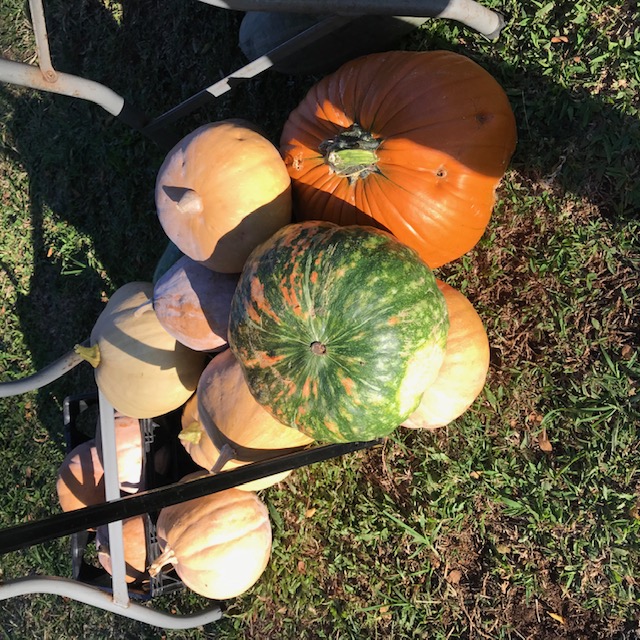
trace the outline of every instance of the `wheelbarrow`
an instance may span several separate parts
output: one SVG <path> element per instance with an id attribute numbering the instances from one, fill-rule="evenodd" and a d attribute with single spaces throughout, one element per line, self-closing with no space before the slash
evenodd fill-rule
<path id="1" fill-rule="evenodd" d="M 154 608 L 146 602 L 163 591 L 147 591 L 147 598 L 136 592 L 133 599 L 126 577 L 122 521 L 128 518 L 157 512 L 164 507 L 218 492 L 265 477 L 313 464 L 377 445 L 379 440 L 318 446 L 242 466 L 231 471 L 220 472 L 214 469 L 212 474 L 186 483 L 176 482 L 152 488 L 122 497 L 119 484 L 115 432 L 114 408 L 98 388 L 97 394 L 106 502 L 55 515 L 39 520 L 0 529 L 0 553 L 5 554 L 68 535 L 80 533 L 104 525 L 108 527 L 111 573 L 110 586 L 106 588 L 70 578 L 55 576 L 32 576 L 0 582 L 0 600 L 28 594 L 52 594 L 65 597 L 148 624 L 169 629 L 185 629 L 213 622 L 221 618 L 224 603 L 213 602 L 211 606 L 198 613 L 189 615 L 170 614 Z M 26 393 L 40 388 L 60 378 L 84 361 L 72 351 L 33 375 L 20 380 L 0 383 L 0 398 Z"/>
<path id="2" fill-rule="evenodd" d="M 319 42 L 328 35 L 364 15 L 430 17 L 457 21 L 491 40 L 498 37 L 504 24 L 503 16 L 471 0 L 201 0 L 206 4 L 229 10 L 313 14 L 321 16 L 319 21 L 270 50 L 156 117 L 151 117 L 110 88 L 91 80 L 58 71 L 53 66 L 50 54 L 46 24 L 42 0 L 29 0 L 36 45 L 38 65 L 0 59 L 0 81 L 47 92 L 56 93 L 93 102 L 124 123 L 145 135 L 167 151 L 179 140 L 170 128 L 175 121 L 225 93 L 241 82 L 252 79 L 281 62 L 292 58 L 297 53 Z"/>

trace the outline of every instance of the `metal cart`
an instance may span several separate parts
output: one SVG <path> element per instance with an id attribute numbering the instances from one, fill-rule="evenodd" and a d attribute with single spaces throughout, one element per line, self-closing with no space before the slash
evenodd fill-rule
<path id="1" fill-rule="evenodd" d="M 32 576 L 0 583 L 0 599 L 29 594 L 54 594 L 70 598 L 145 623 L 168 629 L 186 629 L 216 621 L 222 617 L 222 603 L 215 602 L 208 608 L 193 615 L 178 615 L 164 612 L 132 599 L 126 582 L 122 522 L 126 518 L 157 511 L 163 507 L 226 489 L 270 475 L 312 464 L 376 445 L 377 441 L 320 446 L 261 462 L 248 464 L 232 471 L 215 474 L 184 484 L 176 483 L 121 497 L 118 479 L 113 407 L 98 390 L 98 405 L 102 441 L 106 502 L 44 519 L 0 530 L 0 553 L 5 553 L 102 525 L 108 525 L 112 567 L 111 588 L 107 590 L 72 579 L 55 576 Z M 34 65 L 0 59 L 0 81 L 91 101 L 167 150 L 177 141 L 172 130 L 173 123 L 205 103 L 222 95 L 242 81 L 251 79 L 358 17 L 364 15 L 417 16 L 455 20 L 491 39 L 497 38 L 504 24 L 501 15 L 469 0 L 200 0 L 217 8 L 244 11 L 265 11 L 321 14 L 325 17 L 307 29 L 158 116 L 151 118 L 110 88 L 93 81 L 55 70 L 51 61 L 42 0 L 28 0 L 36 42 L 38 64 Z M 23 380 L 0 383 L 0 397 L 7 397 L 38 389 L 60 378 L 82 361 L 71 351 L 41 371 Z"/>

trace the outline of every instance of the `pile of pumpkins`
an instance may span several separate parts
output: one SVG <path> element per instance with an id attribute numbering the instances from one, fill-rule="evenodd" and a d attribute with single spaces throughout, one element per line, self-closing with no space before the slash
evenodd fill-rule
<path id="1" fill-rule="evenodd" d="M 159 221 L 170 245 L 151 282 L 128 282 L 112 295 L 91 332 L 90 345 L 75 348 L 94 366 L 96 384 L 115 408 L 119 477 L 122 491 L 140 490 L 138 420 L 181 410 L 180 443 L 206 475 L 321 443 L 370 440 L 388 435 L 396 428 L 431 429 L 451 423 L 471 406 L 485 384 L 489 361 L 489 345 L 483 323 L 467 297 L 435 276 L 432 270 L 461 256 L 477 244 L 489 221 L 498 187 L 516 145 L 516 125 L 506 94 L 492 76 L 469 58 L 447 51 L 416 52 L 396 51 L 366 56 L 350 62 L 318 82 L 286 120 L 278 149 L 252 123 L 228 119 L 199 127 L 170 150 L 156 177 L 155 196 Z M 141 559 L 139 524 L 125 524 L 125 551 L 132 581 L 172 566 L 187 587 L 208 598 L 227 599 L 246 591 L 259 579 L 270 557 L 272 535 L 267 509 L 258 492 L 284 479 L 289 472 L 162 509 L 156 522 L 162 554 L 148 568 Z M 90 441 L 68 455 L 58 473 L 58 492 L 62 509 L 74 509 L 103 499 L 100 442 Z M 108 545 L 98 531 L 99 561 L 108 568 Z"/>

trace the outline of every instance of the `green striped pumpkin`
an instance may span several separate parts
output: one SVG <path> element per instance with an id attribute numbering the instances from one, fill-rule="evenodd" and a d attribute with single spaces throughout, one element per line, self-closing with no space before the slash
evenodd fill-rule
<path id="1" fill-rule="evenodd" d="M 418 255 L 385 231 L 366 226 L 340 226 L 327 222 L 313 221 L 287 225 L 253 251 L 245 265 L 232 301 L 229 325 L 229 345 L 242 366 L 249 388 L 257 401 L 282 422 L 321 442 L 341 442 L 369 440 L 389 434 L 416 408 L 426 387 L 434 380 L 443 361 L 448 325 L 447 308 L 431 271 Z"/>

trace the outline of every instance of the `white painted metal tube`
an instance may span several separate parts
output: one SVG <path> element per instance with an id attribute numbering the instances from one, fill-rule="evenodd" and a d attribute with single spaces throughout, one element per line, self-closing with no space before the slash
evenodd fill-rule
<path id="1" fill-rule="evenodd" d="M 0 82 L 5 82 L 43 91 L 50 92 L 87 100 L 96 103 L 112 115 L 117 116 L 121 113 L 124 105 L 124 98 L 109 88 L 99 83 L 76 76 L 56 71 L 56 81 L 50 82 L 45 80 L 42 73 L 38 67 L 29 64 L 0 59 Z"/>
<path id="2" fill-rule="evenodd" d="M 222 8 L 243 11 L 265 11 L 318 14 L 357 15 L 385 15 L 444 18 L 458 21 L 490 38 L 497 37 L 503 25 L 502 17 L 497 13 L 472 0 L 199 0 L 202 2 Z"/>
<path id="3" fill-rule="evenodd" d="M 214 605 L 210 608 L 194 614 L 182 615 L 166 613 L 138 603 L 132 602 L 125 608 L 115 603 L 109 594 L 99 588 L 70 579 L 53 576 L 40 576 L 38 577 L 28 577 L 0 583 L 0 600 L 31 594 L 47 594 L 58 595 L 151 625 L 167 629 L 189 629 L 219 620 L 222 616 L 222 611 L 219 605 Z"/>
<path id="4" fill-rule="evenodd" d="M 42 0 L 29 0 L 29 5 L 34 33 L 36 40 L 36 44 L 38 59 L 38 65 L 44 78 L 48 82 L 55 82 L 57 78 L 57 73 L 54 68 L 51 59 L 43 6 Z"/>
<path id="5" fill-rule="evenodd" d="M 119 499 L 120 495 L 115 428 L 114 408 L 99 389 L 98 391 L 100 432 L 102 448 L 102 460 L 104 472 L 105 496 L 107 501 Z M 122 521 L 115 521 L 108 524 L 109 544 L 109 552 L 111 563 L 111 569 L 113 596 L 114 603 L 124 607 L 129 605 L 129 595 L 126 580 L 126 567 L 124 555 L 124 546 Z"/>

